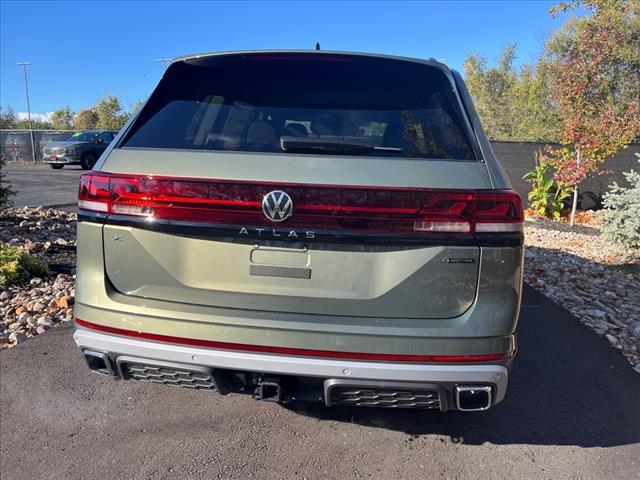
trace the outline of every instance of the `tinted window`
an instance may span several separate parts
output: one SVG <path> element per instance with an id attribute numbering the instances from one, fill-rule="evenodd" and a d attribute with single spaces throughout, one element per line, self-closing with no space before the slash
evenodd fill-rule
<path id="1" fill-rule="evenodd" d="M 96 132 L 78 132 L 76 133 L 75 133 L 67 139 L 67 141 L 80 142 L 94 142 L 97 137 L 98 133 Z"/>
<path id="2" fill-rule="evenodd" d="M 104 132 L 100 134 L 98 138 L 105 144 L 108 145 L 113 139 L 114 138 L 112 133 L 110 132 Z"/>
<path id="3" fill-rule="evenodd" d="M 282 139 L 302 139 L 314 142 L 336 141 L 368 146 L 357 154 L 384 156 L 471 160 L 476 158 L 458 103 L 449 80 L 440 69 L 419 63 L 369 57 L 325 54 L 255 54 L 200 58 L 174 63 L 168 70 L 123 142 L 123 147 L 162 148 L 273 152 L 283 152 Z"/>

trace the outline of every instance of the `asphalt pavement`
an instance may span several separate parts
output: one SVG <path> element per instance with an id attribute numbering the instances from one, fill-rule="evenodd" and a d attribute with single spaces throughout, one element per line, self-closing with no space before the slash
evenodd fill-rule
<path id="1" fill-rule="evenodd" d="M 116 381 L 90 373 L 73 342 L 71 326 L 60 327 L 0 354 L 0 471 L 3 479 L 153 479 L 162 478 L 357 479 L 451 478 L 462 479 L 635 479 L 640 473 L 640 378 L 617 351 L 554 303 L 527 287 L 519 327 L 519 348 L 506 401 L 486 413 L 472 413 L 307 407 L 294 410 L 236 395 L 227 396 L 130 381 Z"/>
<path id="2" fill-rule="evenodd" d="M 6 166 L 7 178 L 11 183 L 12 189 L 17 192 L 11 199 L 16 207 L 33 206 L 44 206 L 73 211 L 77 203 L 78 184 L 80 176 L 84 171 L 78 165 L 66 166 L 60 170 L 53 170 L 48 165 L 40 163 L 35 164 L 29 163 L 11 163 Z"/>

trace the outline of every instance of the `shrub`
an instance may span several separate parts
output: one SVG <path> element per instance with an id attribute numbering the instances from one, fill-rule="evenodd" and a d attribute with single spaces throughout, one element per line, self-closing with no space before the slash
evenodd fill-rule
<path id="1" fill-rule="evenodd" d="M 535 168 L 523 176 L 523 179 L 528 181 L 532 186 L 532 190 L 528 193 L 528 198 L 531 203 L 531 208 L 541 215 L 555 219 L 559 219 L 565 206 L 565 201 L 571 194 L 570 189 L 565 185 L 554 180 L 550 173 L 550 166 L 545 162 L 539 161 Z"/>
<path id="2" fill-rule="evenodd" d="M 26 251 L 18 247 L 0 246 L 0 285 L 6 286 L 24 282 L 34 276 L 41 276 L 46 274 L 48 269 L 46 261 L 37 255 L 30 254 Z"/>
<path id="3" fill-rule="evenodd" d="M 628 187 L 619 186 L 615 181 L 608 192 L 603 195 L 603 204 L 605 208 L 603 215 L 603 236 L 608 240 L 629 247 L 640 247 L 640 172 L 633 170 L 623 173 L 630 186 Z"/>
<path id="4" fill-rule="evenodd" d="M 1 211 L 12 206 L 12 202 L 9 199 L 10 196 L 16 194 L 11 188 L 9 182 L 5 178 L 5 174 L 3 171 L 6 161 L 4 156 L 0 156 L 0 211 Z"/>

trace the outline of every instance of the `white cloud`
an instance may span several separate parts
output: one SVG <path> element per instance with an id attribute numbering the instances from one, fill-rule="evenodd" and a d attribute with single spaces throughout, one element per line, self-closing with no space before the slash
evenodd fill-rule
<path id="1" fill-rule="evenodd" d="M 51 116 L 53 112 L 45 113 L 38 113 L 32 112 L 31 115 L 32 120 L 36 120 L 38 121 L 51 123 Z M 16 116 L 18 120 L 27 120 L 28 116 L 27 112 L 16 112 Z"/>

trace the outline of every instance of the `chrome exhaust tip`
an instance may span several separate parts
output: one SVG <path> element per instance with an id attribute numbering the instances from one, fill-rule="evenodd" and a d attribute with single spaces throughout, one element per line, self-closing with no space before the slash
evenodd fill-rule
<path id="1" fill-rule="evenodd" d="M 116 373 L 108 356 L 106 353 L 92 350 L 83 350 L 82 352 L 86 362 L 90 370 L 95 373 L 102 375 L 111 376 L 115 376 Z"/>
<path id="2" fill-rule="evenodd" d="M 457 408 L 461 411 L 481 411 L 488 410 L 492 404 L 492 389 L 490 386 L 482 385 L 462 385 L 460 386 L 456 386 L 454 391 L 455 395 L 455 400 Z"/>

